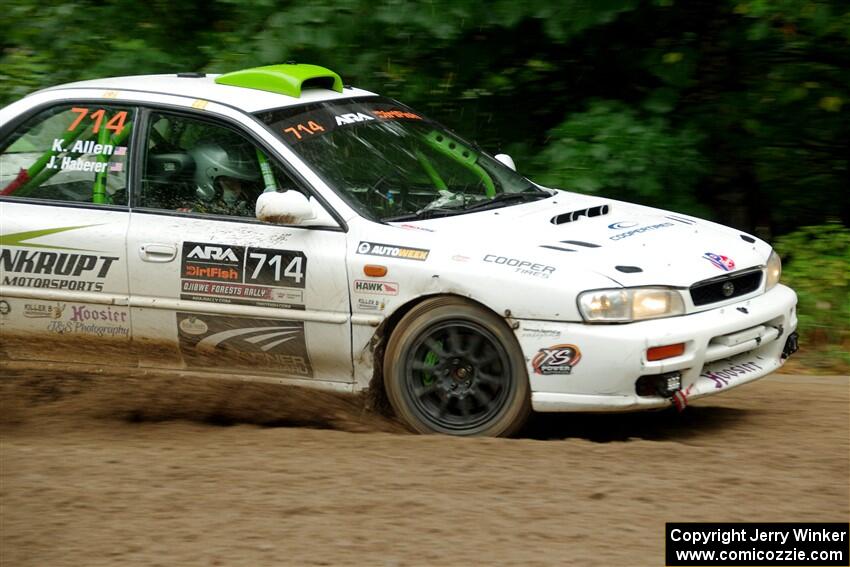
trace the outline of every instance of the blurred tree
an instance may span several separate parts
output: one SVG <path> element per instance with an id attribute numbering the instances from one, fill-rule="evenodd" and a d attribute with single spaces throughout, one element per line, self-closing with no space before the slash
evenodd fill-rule
<path id="1" fill-rule="evenodd" d="M 18 0 L 5 7 L 0 30 L 0 101 L 8 102 L 42 86 L 99 76 L 194 70 L 218 72 L 294 59 L 322 64 L 338 70 L 348 82 L 400 98 L 495 151 L 514 152 L 522 171 L 558 186 L 661 205 L 720 220 L 768 236 L 836 217 L 850 225 L 848 158 L 850 150 L 850 3 L 838 0 L 570 0 L 531 0 L 521 3 L 510 0 L 334 0 L 231 0 L 139 3 L 128 0 L 45 2 Z"/>

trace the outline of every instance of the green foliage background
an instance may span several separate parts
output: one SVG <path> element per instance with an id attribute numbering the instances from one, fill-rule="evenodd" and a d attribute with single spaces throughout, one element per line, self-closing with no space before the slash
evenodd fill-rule
<path id="1" fill-rule="evenodd" d="M 493 152 L 510 152 L 525 175 L 554 186 L 646 203 L 718 220 L 771 240 L 799 228 L 837 222 L 850 227 L 850 1 L 834 0 L 425 0 L 189 0 L 179 3 L 163 0 L 13 1 L 5 4 L 0 25 L 0 103 L 7 103 L 43 86 L 102 76 L 199 70 L 217 72 L 293 60 L 321 64 L 337 70 L 347 82 L 398 98 L 436 118 Z M 806 229 L 783 241 L 788 247 L 814 237 L 828 251 L 839 225 Z M 813 267 L 818 255 L 796 256 L 788 274 L 822 275 Z M 843 301 L 822 300 L 840 310 L 833 323 L 845 327 L 850 319 L 845 279 Z M 845 254 L 834 268 L 845 275 L 849 269 Z"/>

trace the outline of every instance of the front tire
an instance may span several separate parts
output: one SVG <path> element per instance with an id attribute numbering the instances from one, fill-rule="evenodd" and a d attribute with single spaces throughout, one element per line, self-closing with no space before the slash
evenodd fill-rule
<path id="1" fill-rule="evenodd" d="M 455 435 L 509 436 L 520 429 L 530 413 L 529 383 L 523 354 L 511 330 L 501 318 L 469 301 L 458 297 L 441 297 L 427 300 L 414 308 L 402 318 L 389 340 L 384 358 L 384 382 L 388 398 L 397 415 L 412 429 L 421 433 L 441 433 Z"/>

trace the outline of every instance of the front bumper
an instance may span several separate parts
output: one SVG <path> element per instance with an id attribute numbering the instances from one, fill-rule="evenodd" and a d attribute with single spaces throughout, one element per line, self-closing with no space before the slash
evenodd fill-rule
<path id="1" fill-rule="evenodd" d="M 542 412 L 564 411 L 607 412 L 662 408 L 670 405 L 673 399 L 659 395 L 639 396 L 636 390 L 636 382 L 642 376 L 680 372 L 682 389 L 675 395 L 678 406 L 691 400 L 727 390 L 770 374 L 782 365 L 792 349 L 786 347 L 797 327 L 796 294 L 789 288 L 781 284 L 760 296 L 714 309 L 684 316 L 618 325 L 595 325 L 528 320 L 521 320 L 515 332 L 526 358 L 532 393 L 532 408 Z M 661 361 L 647 361 L 646 349 L 685 342 L 685 350 L 681 355 Z M 576 347 L 581 357 L 573 364 L 541 366 L 540 361 L 553 351 L 555 359 L 568 345 Z"/>

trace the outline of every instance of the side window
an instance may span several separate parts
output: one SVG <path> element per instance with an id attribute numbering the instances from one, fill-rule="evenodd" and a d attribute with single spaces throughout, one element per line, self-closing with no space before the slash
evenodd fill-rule
<path id="1" fill-rule="evenodd" d="M 268 187 L 279 191 L 298 190 L 295 184 L 282 168 L 268 159 L 263 151 L 243 135 L 224 125 L 166 113 L 152 113 L 146 140 L 146 153 L 141 185 L 140 206 L 171 211 L 242 217 L 253 217 L 257 198 Z"/>
<path id="2" fill-rule="evenodd" d="M 9 138 L 0 143 L 0 195 L 8 197 L 22 197 L 100 204 L 127 205 L 127 181 L 131 134 L 135 113 L 133 108 L 103 105 L 96 103 L 80 103 L 53 107 L 37 114 L 18 127 Z"/>

